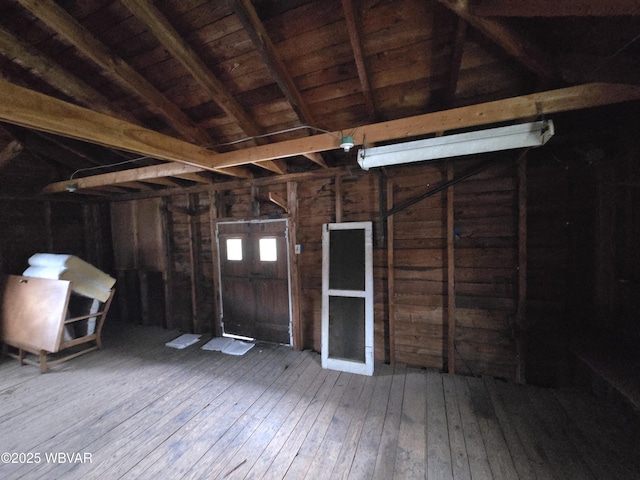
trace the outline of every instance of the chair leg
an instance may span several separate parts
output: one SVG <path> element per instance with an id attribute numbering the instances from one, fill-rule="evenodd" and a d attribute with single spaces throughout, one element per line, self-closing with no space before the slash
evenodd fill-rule
<path id="1" fill-rule="evenodd" d="M 46 352 L 41 350 L 39 355 L 40 367 L 40 372 L 42 373 L 46 373 L 48 368 L 47 363 L 47 354 Z"/>

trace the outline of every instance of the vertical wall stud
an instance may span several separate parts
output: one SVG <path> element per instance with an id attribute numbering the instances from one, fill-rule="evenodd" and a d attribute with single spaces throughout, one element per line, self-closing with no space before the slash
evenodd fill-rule
<path id="1" fill-rule="evenodd" d="M 446 202 L 446 210 L 447 218 L 446 222 L 447 236 L 447 324 L 448 328 L 447 337 L 448 340 L 447 351 L 448 373 L 455 374 L 455 345 L 456 323 L 456 316 L 455 263 L 454 232 L 454 186 L 452 185 L 447 188 Z M 454 177 L 454 169 L 452 161 L 447 161 L 447 181 L 452 181 Z"/>
<path id="2" fill-rule="evenodd" d="M 389 334 L 389 360 L 391 365 L 395 365 L 395 280 L 394 243 L 394 216 L 389 216 L 386 221 L 387 227 L 387 270 L 388 282 L 387 286 L 388 290 L 388 322 Z M 387 210 L 392 209 L 394 200 L 394 184 L 392 179 L 387 179 Z"/>

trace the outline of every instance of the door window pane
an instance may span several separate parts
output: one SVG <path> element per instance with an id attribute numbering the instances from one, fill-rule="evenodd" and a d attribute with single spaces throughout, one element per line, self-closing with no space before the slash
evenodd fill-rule
<path id="1" fill-rule="evenodd" d="M 277 261 L 277 243 L 276 238 L 261 238 L 259 241 L 260 257 L 260 261 L 267 262 L 273 262 Z"/>
<path id="2" fill-rule="evenodd" d="M 232 261 L 240 261 L 243 259 L 242 252 L 242 238 L 229 238 L 226 240 L 227 254 L 227 260 Z"/>

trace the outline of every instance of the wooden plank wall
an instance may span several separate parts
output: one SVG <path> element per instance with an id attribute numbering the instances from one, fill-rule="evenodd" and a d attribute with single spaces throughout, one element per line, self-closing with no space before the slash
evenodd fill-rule
<path id="1" fill-rule="evenodd" d="M 70 202 L 4 198 L 0 201 L 0 273 L 19 275 L 28 267 L 28 258 L 35 253 L 42 252 L 73 254 L 106 271 L 111 270 L 111 250 L 110 243 L 102 238 L 109 238 L 108 206 L 104 204 L 83 204 L 79 202 Z"/>
<path id="2" fill-rule="evenodd" d="M 427 198 L 394 215 L 394 246 L 393 301 L 396 361 L 465 373 L 481 373 L 514 379 L 517 363 L 513 332 L 517 305 L 518 240 L 516 174 L 514 163 L 507 159 L 502 163 L 450 188 Z M 396 169 L 392 174 L 394 207 L 447 181 L 446 166 L 441 163 L 430 167 Z M 449 297 L 447 268 L 449 257 L 453 261 L 455 325 L 450 331 L 447 312 Z M 447 243 L 448 224 L 447 211 L 447 195 L 453 194 L 453 255 L 448 256 Z M 475 166 L 473 162 L 460 161 L 453 164 L 453 179 Z M 447 359 L 451 348 L 455 348 L 451 366 Z M 453 332 L 454 338 L 449 338 L 449 331 Z"/>
<path id="3" fill-rule="evenodd" d="M 157 206 L 164 211 L 167 255 L 167 326 L 195 332 L 216 331 L 219 317 L 217 302 L 216 242 L 211 240 L 216 221 L 282 217 L 288 215 L 283 207 L 269 201 L 269 194 L 274 193 L 286 200 L 289 191 L 297 190 L 297 216 L 291 223 L 295 225 L 296 242 L 302 246 L 302 253 L 296 257 L 297 272 L 292 272 L 299 280 L 299 325 L 293 326 L 299 348 L 321 349 L 321 236 L 323 223 L 373 221 L 374 230 L 375 342 L 375 359 L 446 369 L 448 351 L 447 320 L 447 192 L 439 193 L 393 216 L 394 230 L 392 238 L 388 238 L 387 221 L 381 220 L 380 203 L 398 205 L 447 180 L 447 167 L 443 161 L 431 164 L 393 168 L 383 174 L 358 170 L 336 169 L 254 182 L 230 182 L 218 190 L 213 187 L 168 196 Z M 514 378 L 516 370 L 515 344 L 512 333 L 517 304 L 518 219 L 517 168 L 507 157 L 506 162 L 452 188 L 455 192 L 451 215 L 456 234 L 453 245 L 455 264 L 455 370 Z M 451 174 L 455 177 L 478 162 L 454 162 Z M 395 264 L 390 282 L 388 245 L 392 245 Z M 393 283 L 393 292 L 389 293 L 389 283 Z M 388 317 L 392 306 L 393 318 Z"/>

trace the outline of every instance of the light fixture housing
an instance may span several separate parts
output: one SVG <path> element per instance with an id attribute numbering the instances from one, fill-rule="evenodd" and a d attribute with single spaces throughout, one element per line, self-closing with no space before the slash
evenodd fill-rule
<path id="1" fill-rule="evenodd" d="M 520 124 L 434 138 L 378 147 L 359 149 L 358 154 L 358 162 L 362 169 L 369 170 L 370 168 L 460 156 L 519 148 L 543 146 L 554 134 L 554 126 L 551 120 Z"/>
<path id="2" fill-rule="evenodd" d="M 68 183 L 65 188 L 66 188 L 67 191 L 71 193 L 75 192 L 77 190 L 78 186 L 76 183 Z"/>
<path id="3" fill-rule="evenodd" d="M 349 152 L 352 147 L 353 149 L 354 145 L 354 141 L 352 136 L 345 136 L 347 137 L 342 137 L 340 146 L 344 151 L 345 152 Z"/>

